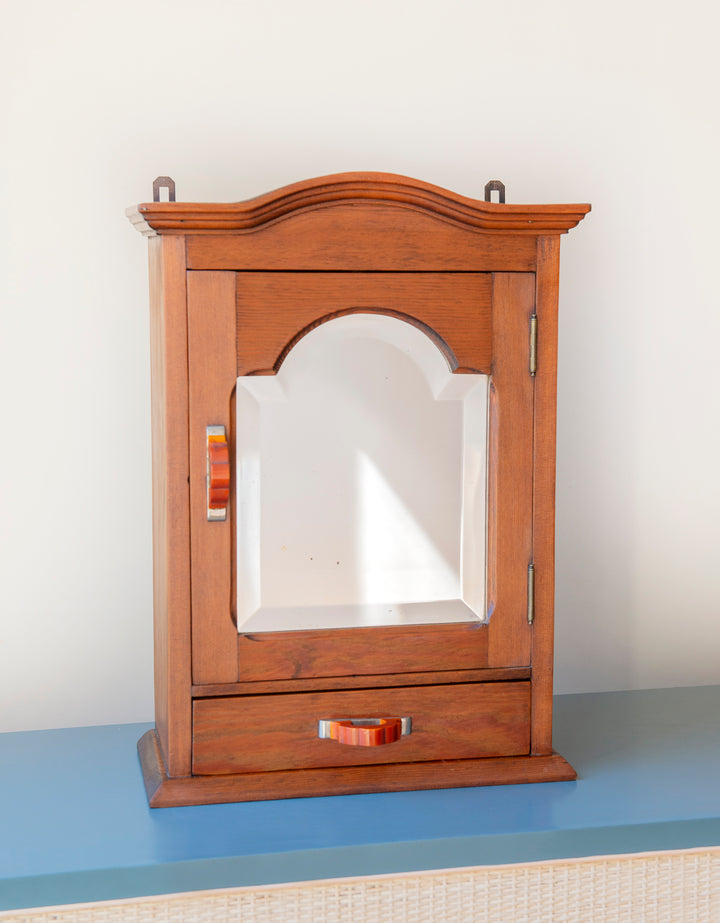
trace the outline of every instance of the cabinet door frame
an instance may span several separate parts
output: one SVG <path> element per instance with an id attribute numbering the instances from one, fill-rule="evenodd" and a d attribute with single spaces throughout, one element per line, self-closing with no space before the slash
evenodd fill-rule
<path id="1" fill-rule="evenodd" d="M 192 641 L 192 682 L 197 686 L 349 675 L 530 667 L 532 634 L 527 618 L 527 568 L 532 558 L 533 458 L 533 382 L 528 366 L 530 316 L 535 312 L 535 277 L 533 273 L 252 273 L 204 270 L 187 272 L 189 402 Z M 243 292 L 251 290 L 268 330 L 265 346 L 251 354 L 260 374 L 275 373 L 291 345 L 308 329 L 341 313 L 363 312 L 363 307 L 409 320 L 426 331 L 457 369 L 490 373 L 488 524 L 488 576 L 491 616 L 488 624 L 469 623 L 313 632 L 276 632 L 259 635 L 238 634 L 233 619 L 235 588 L 235 499 L 232 493 L 226 522 L 207 522 L 205 484 L 205 426 L 224 424 L 234 460 L 234 392 L 237 375 L 247 371 Z M 304 305 L 313 305 L 313 315 L 279 318 L 283 304 L 296 283 Z M 487 284 L 488 311 L 473 303 L 473 278 Z M 437 307 L 438 292 L 447 292 L 447 304 Z M 256 338 L 262 330 L 249 330 Z"/>

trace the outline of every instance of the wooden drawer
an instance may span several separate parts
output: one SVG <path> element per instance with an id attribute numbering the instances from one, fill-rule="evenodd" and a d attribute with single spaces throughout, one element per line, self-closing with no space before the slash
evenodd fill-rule
<path id="1" fill-rule="evenodd" d="M 530 725 L 530 684 L 526 682 L 497 682 L 324 692 L 198 699 L 193 702 L 193 774 L 220 774 L 307 768 L 521 755 L 529 753 Z M 370 747 L 352 746 L 317 737 L 320 718 L 411 717 L 413 732 L 392 743 Z"/>

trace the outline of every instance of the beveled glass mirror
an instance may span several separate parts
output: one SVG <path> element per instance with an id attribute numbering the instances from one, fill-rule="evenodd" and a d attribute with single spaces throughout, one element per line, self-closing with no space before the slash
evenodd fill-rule
<path id="1" fill-rule="evenodd" d="M 485 603 L 487 375 L 452 375 L 443 354 L 422 330 L 395 317 L 358 313 L 328 320 L 297 341 L 275 376 L 243 376 L 237 379 L 237 514 L 238 631 L 245 632 L 278 631 L 485 620 Z"/>

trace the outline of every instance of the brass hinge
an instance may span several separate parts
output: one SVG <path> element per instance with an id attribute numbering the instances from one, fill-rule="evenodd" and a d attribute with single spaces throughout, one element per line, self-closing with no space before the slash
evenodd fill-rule
<path id="1" fill-rule="evenodd" d="M 536 375 L 537 363 L 537 339 L 538 321 L 537 316 L 534 312 L 530 318 L 530 336 L 529 359 L 529 371 L 531 376 Z"/>
<path id="2" fill-rule="evenodd" d="M 534 564 L 530 563 L 528 566 L 527 585 L 527 619 L 529 624 L 532 625 L 534 621 L 535 591 L 535 573 Z"/>

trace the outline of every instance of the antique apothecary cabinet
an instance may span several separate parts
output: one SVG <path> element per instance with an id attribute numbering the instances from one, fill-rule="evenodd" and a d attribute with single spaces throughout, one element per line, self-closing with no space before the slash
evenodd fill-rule
<path id="1" fill-rule="evenodd" d="M 559 237 L 583 219 L 589 205 L 521 205 L 473 200 L 414 179 L 379 173 L 347 173 L 304 182 L 234 205 L 154 201 L 129 210 L 130 221 L 150 239 L 156 727 L 138 744 L 150 803 L 156 806 L 348 793 L 573 779 L 574 770 L 552 748 L 553 577 L 557 312 Z"/>

